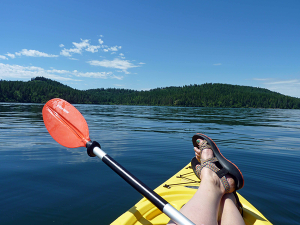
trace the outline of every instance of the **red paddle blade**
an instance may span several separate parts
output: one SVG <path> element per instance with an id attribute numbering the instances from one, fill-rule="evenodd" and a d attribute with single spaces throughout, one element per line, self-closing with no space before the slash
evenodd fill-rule
<path id="1" fill-rule="evenodd" d="M 86 147 L 86 142 L 90 141 L 89 134 L 89 130 L 86 121 L 80 112 L 76 108 L 66 101 L 62 99 L 55 98 L 47 102 L 43 108 L 42 115 L 43 113 L 43 119 L 46 127 L 51 136 L 60 144 L 64 146 L 69 148 Z"/>

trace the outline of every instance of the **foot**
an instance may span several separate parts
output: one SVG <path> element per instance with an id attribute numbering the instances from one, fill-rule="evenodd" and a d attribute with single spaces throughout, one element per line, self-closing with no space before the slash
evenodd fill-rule
<path id="1" fill-rule="evenodd" d="M 205 180 L 207 180 L 211 182 L 220 190 L 222 194 L 225 194 L 225 189 L 219 178 L 216 173 L 211 170 L 211 169 L 205 167 L 201 170 L 201 174 L 200 176 L 202 181 Z M 200 162 L 200 158 L 204 160 L 215 157 L 214 156 L 213 152 L 211 149 L 207 148 L 203 149 L 202 152 L 198 149 L 200 148 L 195 147 L 194 149 L 196 157 Z M 227 174 L 226 176 L 230 189 L 229 193 L 233 192 L 235 189 L 235 182 L 233 178 L 229 175 Z M 204 140 L 199 139 L 199 144 L 200 146 L 203 141 Z M 201 156 L 200 154 L 201 152 Z"/>

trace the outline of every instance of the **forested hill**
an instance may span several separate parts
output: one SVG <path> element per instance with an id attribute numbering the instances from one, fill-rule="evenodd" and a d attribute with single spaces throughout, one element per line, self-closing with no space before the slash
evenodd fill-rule
<path id="1" fill-rule="evenodd" d="M 149 91 L 139 91 L 124 89 L 117 89 L 113 88 L 103 89 L 92 89 L 84 91 L 74 89 L 55 81 L 42 77 L 36 77 L 27 82 L 19 81 L 10 81 L 0 80 L 0 102 L 44 103 L 53 98 L 63 98 L 71 103 L 94 104 L 112 104 L 135 105 L 175 106 L 196 107 L 225 107 L 242 108 L 240 107 L 266 108 L 300 109 L 300 99 L 287 96 L 274 92 L 270 91 L 266 89 L 243 86 L 223 84 L 213 84 L 209 83 L 198 85 L 197 84 L 180 87 L 170 87 L 153 89 Z"/>

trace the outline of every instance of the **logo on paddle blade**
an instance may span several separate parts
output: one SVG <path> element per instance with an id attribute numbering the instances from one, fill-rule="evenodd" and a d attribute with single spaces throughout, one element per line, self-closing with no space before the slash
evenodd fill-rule
<path id="1" fill-rule="evenodd" d="M 57 107 L 64 111 L 66 113 L 70 113 L 60 105 L 58 103 Z"/>

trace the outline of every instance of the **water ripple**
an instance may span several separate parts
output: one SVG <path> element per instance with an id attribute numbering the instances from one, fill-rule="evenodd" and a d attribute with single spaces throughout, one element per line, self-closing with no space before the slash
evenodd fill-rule
<path id="1" fill-rule="evenodd" d="M 239 192 L 264 214 L 273 224 L 295 224 L 300 222 L 299 183 L 300 140 L 299 136 L 300 122 L 300 110 L 262 109 L 238 109 L 129 106 L 76 105 L 86 119 L 89 126 L 91 139 L 100 142 L 102 148 L 126 168 L 152 188 L 154 188 L 176 172 L 193 157 L 191 138 L 197 132 L 204 133 L 214 139 L 224 155 L 239 166 L 245 178 L 245 187 Z M 88 157 L 84 148 L 70 149 L 61 146 L 52 139 L 44 126 L 41 112 L 43 104 L 24 104 L 0 103 L 0 179 L 4 185 L 0 185 L 0 200 L 6 207 L 1 212 L 7 217 L 1 217 L 1 224 L 17 224 L 21 223 L 36 224 L 57 224 L 95 224 L 100 222 L 107 225 L 118 216 L 132 206 L 141 196 L 97 159 Z"/>

